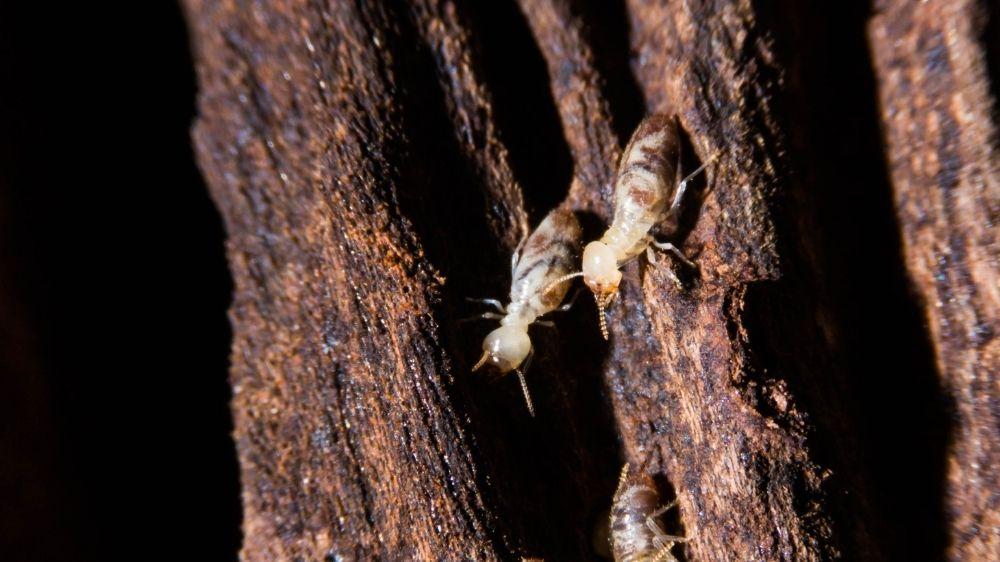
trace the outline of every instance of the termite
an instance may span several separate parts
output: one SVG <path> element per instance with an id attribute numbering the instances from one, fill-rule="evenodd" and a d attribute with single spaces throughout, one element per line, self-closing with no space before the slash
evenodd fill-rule
<path id="1" fill-rule="evenodd" d="M 535 230 L 517 248 L 511 258 L 511 287 L 509 305 L 503 306 L 497 299 L 468 299 L 493 306 L 498 312 L 485 312 L 479 317 L 499 320 L 501 325 L 486 336 L 483 342 L 483 354 L 471 371 L 475 371 L 490 362 L 502 375 L 514 370 L 518 376 L 529 412 L 534 417 L 534 408 L 524 376 L 533 355 L 533 348 L 527 329 L 533 323 L 552 325 L 547 321 L 538 318 L 552 311 L 567 309 L 572 303 L 559 307 L 570 286 L 565 275 L 573 269 L 581 245 L 582 231 L 576 218 L 569 210 L 557 209 L 548 214 Z"/>
<path id="2" fill-rule="evenodd" d="M 609 519 L 610 537 L 612 555 L 615 562 L 651 562 L 666 561 L 677 562 L 671 551 L 675 543 L 687 541 L 685 537 L 669 535 L 664 532 L 657 522 L 657 518 L 670 509 L 677 505 L 677 499 L 661 507 L 659 494 L 651 477 L 640 470 L 630 477 L 627 462 L 622 469 L 617 489 L 614 495 Z"/>
<path id="3" fill-rule="evenodd" d="M 653 226 L 674 215 L 679 208 L 689 181 L 703 170 L 714 159 L 715 154 L 685 178 L 677 182 L 680 170 L 680 139 L 676 117 L 655 114 L 644 119 L 633 134 L 622 156 L 616 176 L 614 192 L 614 211 L 612 223 L 600 239 L 587 244 L 583 253 L 581 270 L 555 280 L 553 286 L 573 277 L 581 276 L 594 295 L 598 308 L 601 333 L 605 340 L 609 339 L 604 310 L 615 298 L 622 275 L 621 268 L 628 262 L 645 252 L 649 262 L 655 265 L 655 257 L 651 246 L 667 251 L 690 268 L 697 267 L 678 248 L 669 242 L 659 242 L 649 233 Z"/>

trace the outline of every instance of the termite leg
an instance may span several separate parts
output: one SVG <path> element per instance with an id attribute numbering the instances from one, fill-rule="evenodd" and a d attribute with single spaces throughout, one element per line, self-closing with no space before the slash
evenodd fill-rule
<path id="1" fill-rule="evenodd" d="M 665 542 L 678 543 L 682 543 L 690 541 L 687 537 L 663 534 L 661 531 L 661 534 L 657 535 L 657 538 Z"/>
<path id="2" fill-rule="evenodd" d="M 678 183 L 672 202 L 668 211 L 669 214 L 673 214 L 678 209 L 689 182 L 700 173 L 712 162 L 718 157 L 719 153 L 717 152 L 708 159 L 702 163 L 699 167 L 689 174 Z"/>
<path id="3" fill-rule="evenodd" d="M 661 528 L 655 519 L 679 503 L 676 499 L 671 502 L 659 508 L 647 516 L 645 522 L 646 526 L 654 535 L 657 540 L 661 543 L 659 546 L 666 549 L 669 545 L 666 543 L 686 542 L 688 538 L 666 534 Z"/>
<path id="4" fill-rule="evenodd" d="M 550 311 L 546 314 L 553 312 L 565 312 L 571 309 L 578 297 L 582 291 L 582 288 L 577 288 L 568 302 Z M 550 320 L 539 319 L 534 322 L 537 324 L 548 327 L 555 327 L 554 323 Z"/>
<path id="5" fill-rule="evenodd" d="M 651 244 L 657 248 L 671 253 L 679 260 L 692 269 L 697 269 L 697 266 L 691 261 L 675 246 L 669 242 L 659 242 L 652 239 Z"/>
<path id="6" fill-rule="evenodd" d="M 466 299 L 468 302 L 484 304 L 494 307 L 498 312 L 502 313 L 506 313 L 505 307 L 499 300 L 490 298 L 473 298 L 467 297 Z"/>
<path id="7" fill-rule="evenodd" d="M 687 542 L 687 538 L 663 534 L 661 531 L 659 534 L 655 534 L 652 541 L 660 553 L 665 552 L 669 553 L 674 544 Z M 669 559 L 674 560 L 671 554 Z"/>
<path id="8" fill-rule="evenodd" d="M 495 320 L 500 320 L 504 318 L 503 314 L 499 314 L 494 312 L 486 312 L 479 315 L 475 315 L 470 317 L 463 318 L 458 320 L 459 323 L 469 322 L 470 321 L 482 319 Z"/>
<path id="9" fill-rule="evenodd" d="M 660 507 L 648 516 L 647 520 L 652 519 L 658 517 L 662 515 L 678 504 L 678 500 L 676 499 L 669 503 Z"/>
<path id="10" fill-rule="evenodd" d="M 653 521 L 651 525 L 649 525 L 650 521 L 647 520 L 647 525 L 655 536 L 653 541 L 656 547 L 662 551 L 670 551 L 674 543 L 680 543 L 687 542 L 688 538 L 665 534 Z"/>
<path id="11" fill-rule="evenodd" d="M 674 271 L 671 267 L 666 267 L 665 270 L 668 276 L 675 284 L 679 289 L 683 289 L 683 284 Z M 651 247 L 646 247 L 646 253 L 647 261 L 652 265 L 656 265 L 656 261 L 655 254 Z M 654 241 L 653 244 L 657 244 Z"/>

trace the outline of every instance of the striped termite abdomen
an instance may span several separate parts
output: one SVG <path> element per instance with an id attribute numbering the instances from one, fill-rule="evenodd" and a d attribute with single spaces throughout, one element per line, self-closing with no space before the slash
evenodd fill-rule
<path id="1" fill-rule="evenodd" d="M 676 503 L 661 505 L 659 494 L 651 477 L 641 472 L 629 475 L 629 467 L 626 463 L 621 474 L 618 487 L 614 496 L 610 513 L 609 524 L 612 556 L 615 562 L 649 562 L 659 560 L 675 560 L 670 551 L 675 543 L 685 539 L 665 534 L 657 522 L 657 517 Z"/>
<path id="2" fill-rule="evenodd" d="M 557 308 L 564 298 L 569 288 L 569 281 L 557 284 L 549 290 L 545 290 L 554 282 L 573 271 L 579 255 L 582 233 L 579 223 L 571 211 L 556 209 L 548 215 L 525 241 L 512 268 L 512 282 L 510 296 L 510 304 L 507 308 L 507 316 L 501 324 L 529 324 L 537 318 Z"/>
<path id="3" fill-rule="evenodd" d="M 648 244 L 647 237 L 652 227 L 665 218 L 677 180 L 680 143 L 676 119 L 662 115 L 652 115 L 643 120 L 634 133 L 622 156 L 616 178 L 614 192 L 614 211 L 612 223 L 600 240 L 614 252 L 617 262 L 625 261 L 644 251 Z"/>
<path id="4" fill-rule="evenodd" d="M 557 209 L 549 213 L 517 250 L 512 260 L 510 300 L 506 307 L 497 305 L 500 315 L 489 313 L 485 317 L 499 319 L 501 326 L 489 333 L 483 341 L 483 353 L 473 372 L 489 362 L 500 374 L 516 370 L 529 410 L 533 415 L 533 407 L 523 374 L 533 349 L 527 328 L 541 316 L 558 308 L 569 288 L 568 278 L 559 283 L 573 268 L 579 252 L 582 233 L 578 221 L 570 211 Z"/>
<path id="5" fill-rule="evenodd" d="M 600 240 L 589 243 L 584 250 L 581 269 L 585 283 L 593 293 L 598 307 L 601 331 L 604 338 L 609 337 L 603 311 L 616 295 L 622 276 L 621 265 L 646 249 L 650 242 L 649 232 L 652 227 L 664 218 L 668 211 L 678 169 L 679 139 L 676 118 L 662 115 L 652 115 L 643 120 L 634 133 L 621 158 L 614 189 L 615 205 L 612 223 Z"/>
<path id="6" fill-rule="evenodd" d="M 661 249 L 669 250 L 680 260 L 693 267 L 692 263 L 669 242 L 655 242 L 650 233 L 652 228 L 677 209 L 688 180 L 704 168 L 704 164 L 682 181 L 678 182 L 680 146 L 679 128 L 676 118 L 660 114 L 648 116 L 640 123 L 623 153 L 616 176 L 614 191 L 614 212 L 611 224 L 600 239 L 589 243 L 583 250 L 581 271 L 569 275 L 583 277 L 585 283 L 593 293 L 598 307 L 602 335 L 607 339 L 608 335 L 604 311 L 616 296 L 622 277 L 621 268 L 623 264 L 644 252 L 652 259 L 652 253 L 648 251 L 651 244 Z"/>

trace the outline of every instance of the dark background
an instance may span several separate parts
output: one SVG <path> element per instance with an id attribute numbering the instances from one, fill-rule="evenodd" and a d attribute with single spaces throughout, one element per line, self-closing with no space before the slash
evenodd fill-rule
<path id="1" fill-rule="evenodd" d="M 0 2 L 0 560 L 235 559 L 239 544 L 239 483 L 228 408 L 227 374 L 229 327 L 226 315 L 231 286 L 225 264 L 222 226 L 194 163 L 188 133 L 195 113 L 195 82 L 183 17 L 175 2 Z"/>

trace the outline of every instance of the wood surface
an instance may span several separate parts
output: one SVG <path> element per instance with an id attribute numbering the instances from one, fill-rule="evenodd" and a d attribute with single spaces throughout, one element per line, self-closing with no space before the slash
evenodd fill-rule
<path id="1" fill-rule="evenodd" d="M 591 540 L 606 514 L 622 462 L 642 464 L 668 497 L 680 499 L 666 530 L 692 539 L 674 550 L 688 560 L 987 559 L 998 543 L 997 298 L 995 115 L 978 4 L 931 0 L 915 11 L 889 1 L 868 11 L 780 2 L 647 0 L 474 2 L 415 0 L 382 2 L 185 0 L 199 75 L 199 117 L 193 132 L 199 162 L 226 223 L 230 267 L 234 276 L 232 386 L 244 508 L 243 560 L 426 560 L 597 559 Z M 694 186 L 678 224 L 661 232 L 700 265 L 679 287 L 670 279 L 666 255 L 653 267 L 640 260 L 626 267 L 620 298 L 609 312 L 611 342 L 602 342 L 589 295 L 557 321 L 559 331 L 531 330 L 538 353 L 527 377 L 539 417 L 527 417 L 516 380 L 469 373 L 491 324 L 461 322 L 480 311 L 464 297 L 506 297 L 510 252 L 550 209 L 560 205 L 579 213 L 587 239 L 597 238 L 611 215 L 611 184 L 622 145 L 644 114 L 676 113 L 684 135 L 684 170 L 718 155 Z M 900 317 L 899 343 L 882 345 L 901 356 L 892 372 L 860 357 Z M 922 437 L 940 432 L 938 396 L 955 400 L 954 443 L 919 450 Z M 898 316 L 870 320 L 854 295 L 882 305 L 882 290 Z M 869 259 L 889 282 L 849 266 L 858 255 Z M 869 174 L 851 185 L 851 150 Z M 947 498 L 933 466 L 947 455 Z M 866 186 L 871 186 L 866 211 L 851 211 Z M 920 359 L 925 348 L 937 360 L 925 373 Z M 897 370 L 912 364 L 916 390 Z M 853 217 L 876 229 L 850 233 Z M 902 442 L 898 459 L 883 453 Z M 910 301 L 906 278 L 921 299 Z M 823 72 L 839 79 L 831 91 Z"/>
<path id="2" fill-rule="evenodd" d="M 915 9 L 907 2 L 879 1 L 869 31 L 879 82 L 880 100 L 889 167 L 907 267 L 924 312 L 942 388 L 950 403 L 953 419 L 946 459 L 945 508 L 949 522 L 947 558 L 954 560 L 991 560 L 1000 555 L 1000 312 L 1000 237 L 996 228 L 1000 217 L 1000 161 L 997 153 L 996 102 L 988 75 L 988 57 L 998 54 L 995 34 L 990 42 L 983 40 L 987 24 L 997 26 L 998 9 L 988 14 L 985 3 L 967 1 L 922 3 Z"/>

